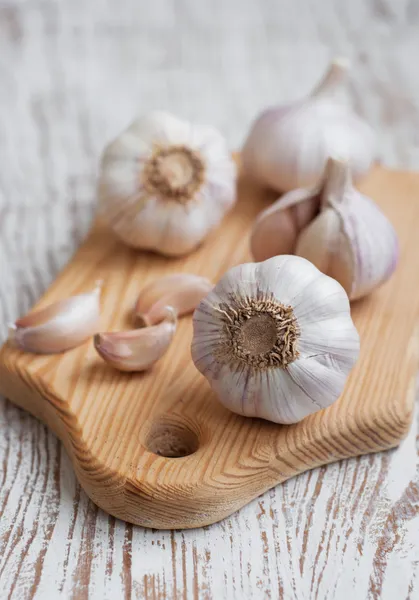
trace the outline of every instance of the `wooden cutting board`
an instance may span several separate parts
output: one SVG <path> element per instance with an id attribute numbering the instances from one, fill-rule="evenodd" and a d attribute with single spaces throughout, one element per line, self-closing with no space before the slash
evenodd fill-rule
<path id="1" fill-rule="evenodd" d="M 157 528 L 189 528 L 210 524 L 226 517 L 269 488 L 301 472 L 339 459 L 395 447 L 406 434 L 411 423 L 418 359 L 419 265 L 419 175 L 376 169 L 362 186 L 382 207 L 398 229 L 401 243 L 401 263 L 394 277 L 371 297 L 353 304 L 353 315 L 361 337 L 361 357 L 339 402 L 293 426 L 282 426 L 234 415 L 221 406 L 204 378 L 195 370 L 189 353 L 192 334 L 191 317 L 182 318 L 169 353 L 148 373 L 122 374 L 104 364 L 95 352 L 91 341 L 62 355 L 38 356 L 20 352 L 6 343 L 0 351 L 0 392 L 47 424 L 65 444 L 80 483 L 92 500 L 112 515 L 140 525 Z M 275 198 L 241 180 L 237 207 L 196 253 L 181 259 L 169 259 L 124 248 L 100 223 L 95 225 L 85 243 L 38 304 L 39 308 L 57 300 L 91 289 L 95 280 L 103 278 L 102 310 L 103 331 L 130 328 L 131 309 L 141 287 L 149 280 L 170 272 L 183 271 L 205 275 L 216 281 L 230 266 L 249 260 L 248 232 L 255 215 Z"/>

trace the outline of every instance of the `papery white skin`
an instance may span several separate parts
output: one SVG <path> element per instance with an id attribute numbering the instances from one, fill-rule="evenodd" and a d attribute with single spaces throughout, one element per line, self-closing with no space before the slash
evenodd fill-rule
<path id="1" fill-rule="evenodd" d="M 333 61 L 324 79 L 306 100 L 285 106 L 267 109 L 253 124 L 242 151 L 242 157 L 245 170 L 254 178 L 264 185 L 283 192 L 318 184 L 322 176 L 328 156 L 338 156 L 349 163 L 355 179 L 360 179 L 368 172 L 375 157 L 375 145 L 373 130 L 351 110 L 335 97 L 336 90 L 341 86 L 347 72 L 348 64 L 343 58 Z"/>
<path id="2" fill-rule="evenodd" d="M 341 395 L 348 375 L 357 360 L 359 352 L 359 337 L 350 315 L 349 300 L 344 290 L 338 282 L 323 274 L 307 260 L 293 256 L 278 256 L 261 263 L 249 263 L 232 268 L 199 305 L 194 314 L 194 334 L 192 346 L 192 355 L 195 365 L 206 378 L 222 403 L 232 411 L 245 416 L 258 417 L 285 424 L 298 422 L 306 416 L 330 405 Z M 238 368 L 217 359 L 216 352 L 224 333 L 224 324 L 216 308 L 222 303 L 230 303 L 232 294 L 247 298 L 256 298 L 261 292 L 272 293 L 279 303 L 292 306 L 300 331 L 297 347 L 300 356 L 284 368 L 272 367 L 259 371 L 242 363 Z"/>
<path id="3" fill-rule="evenodd" d="M 155 111 L 136 120 L 104 150 L 102 159 L 98 189 L 99 211 L 105 221 L 124 242 L 133 247 L 153 250 L 168 255 L 181 255 L 192 251 L 220 221 L 236 200 L 236 167 L 222 135 L 211 127 L 195 125 L 164 112 Z M 156 148 L 164 148 L 181 145 L 198 152 L 205 166 L 204 182 L 191 200 L 184 204 L 148 192 L 144 187 L 142 179 L 144 167 Z"/>
<path id="4" fill-rule="evenodd" d="M 135 372 L 147 370 L 153 365 L 164 355 L 171 343 L 176 330 L 176 313 L 171 307 L 166 307 L 166 319 L 157 325 L 140 329 L 136 329 L 129 331 L 102 333 L 95 335 L 94 340 L 95 349 L 105 362 L 117 369 L 123 371 Z"/>
<path id="5" fill-rule="evenodd" d="M 343 285 L 351 300 L 358 299 L 368 294 L 389 278 L 397 267 L 399 252 L 398 238 L 393 226 L 387 218 L 373 201 L 353 187 L 348 165 L 339 161 L 330 159 L 326 168 L 325 185 L 321 200 L 321 212 L 299 235 L 294 253 L 308 259 L 325 273 L 335 278 Z"/>
<path id="6" fill-rule="evenodd" d="M 98 332 L 100 328 L 100 302 L 101 282 L 98 282 L 96 288 L 90 292 L 74 296 L 57 302 L 19 319 L 9 327 L 9 340 L 23 350 L 34 353 L 45 354 L 50 354 L 63 352 L 81 344 Z"/>

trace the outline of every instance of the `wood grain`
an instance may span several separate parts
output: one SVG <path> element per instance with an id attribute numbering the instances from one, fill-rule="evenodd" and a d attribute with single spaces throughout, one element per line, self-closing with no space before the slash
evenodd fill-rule
<path id="1" fill-rule="evenodd" d="M 62 355 L 40 356 L 22 352 L 7 342 L 0 351 L 0 392 L 47 424 L 62 440 L 72 460 L 77 478 L 91 499 L 110 514 L 136 524 L 156 528 L 189 528 L 207 525 L 223 519 L 271 487 L 303 471 L 340 459 L 394 447 L 408 433 L 414 404 L 414 386 L 419 360 L 417 330 L 419 302 L 406 292 L 419 286 L 419 275 L 414 258 L 419 252 L 419 240 L 414 232 L 419 218 L 419 205 L 413 200 L 419 193 L 419 175 L 377 170 L 364 185 L 395 224 L 400 238 L 401 261 L 395 276 L 375 294 L 353 305 L 353 316 L 361 338 L 361 356 L 338 403 L 289 428 L 234 415 L 221 406 L 190 359 L 191 316 L 181 319 L 175 338 L 164 358 L 149 372 L 129 374 L 110 369 L 96 354 L 91 342 Z M 164 274 L 177 271 L 196 273 L 216 281 L 230 266 L 250 260 L 247 235 L 255 217 L 268 203 L 270 196 L 242 178 L 239 182 L 237 206 L 196 252 L 182 259 L 169 259 L 125 247 L 98 223 L 62 274 L 38 303 L 38 308 L 89 289 L 98 278 L 104 281 L 102 296 L 102 327 L 105 331 L 129 327 L 135 301 L 143 284 Z"/>
<path id="2" fill-rule="evenodd" d="M 161 106 L 190 119 L 212 123 L 226 132 L 232 147 L 238 147 L 254 114 L 266 105 L 299 97 L 312 87 L 331 55 L 344 54 L 352 60 L 353 74 L 347 93 L 359 112 L 376 127 L 380 158 L 389 166 L 418 168 L 419 74 L 413 57 L 419 53 L 418 0 L 389 1 L 296 0 L 235 0 L 198 3 L 193 0 L 157 0 L 144 8 L 135 0 L 121 0 L 116 4 L 104 0 L 0 0 L 0 339 L 5 340 L 8 322 L 25 313 L 44 292 L 73 253 L 88 228 L 92 212 L 97 162 L 102 146 L 138 112 Z M 224 600 L 251 598 L 340 599 L 353 594 L 360 598 L 417 598 L 419 591 L 418 501 L 419 462 L 416 418 L 407 438 L 396 451 L 346 460 L 298 476 L 276 487 L 219 524 L 204 529 L 169 533 L 130 526 L 95 509 L 77 484 L 69 459 L 58 441 L 39 421 L 0 399 L 0 596 L 18 598 L 214 598 Z M 40 582 L 33 587 L 36 572 Z"/>

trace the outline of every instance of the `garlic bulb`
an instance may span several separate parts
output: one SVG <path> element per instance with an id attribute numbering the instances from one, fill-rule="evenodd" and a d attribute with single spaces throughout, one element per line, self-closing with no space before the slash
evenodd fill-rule
<path id="1" fill-rule="evenodd" d="M 176 328 L 176 315 L 172 307 L 166 307 L 165 319 L 157 325 L 129 331 L 102 333 L 94 335 L 94 344 L 96 350 L 103 360 L 115 368 L 122 371 L 142 371 L 148 369 L 165 354 L 173 338 Z"/>
<path id="2" fill-rule="evenodd" d="M 50 354 L 63 352 L 79 345 L 99 331 L 100 302 L 101 282 L 97 282 L 95 289 L 91 292 L 78 295 L 59 301 L 19 319 L 9 327 L 9 340 L 23 350 L 30 352 L 42 354 Z"/>
<path id="3" fill-rule="evenodd" d="M 139 326 L 150 326 L 159 322 L 164 318 L 167 306 L 172 307 L 177 315 L 179 317 L 193 312 L 198 304 L 207 293 L 212 289 L 213 285 L 207 278 L 187 273 L 177 273 L 167 275 L 161 278 L 154 280 L 144 287 L 139 296 L 134 309 L 134 318 Z"/>
<path id="4" fill-rule="evenodd" d="M 398 242 L 397 235 L 392 225 L 374 202 L 353 187 L 348 165 L 340 161 L 329 158 L 321 185 L 311 190 L 297 190 L 286 195 L 259 216 L 254 225 L 251 237 L 251 250 L 256 261 L 264 260 L 272 255 L 294 253 L 308 259 L 322 271 L 340 282 L 352 300 L 366 295 L 389 278 L 396 268 L 398 260 Z M 295 214 L 303 215 L 304 218 L 296 219 Z"/>
<path id="5" fill-rule="evenodd" d="M 163 112 L 154 112 L 136 120 L 105 149 L 102 159 L 98 188 L 99 211 L 105 221 L 126 244 L 138 248 L 153 250 L 166 255 L 181 255 L 192 251 L 220 221 L 235 202 L 236 188 L 236 168 L 223 137 L 218 131 L 210 127 L 194 125 Z"/>
<path id="6" fill-rule="evenodd" d="M 192 356 L 196 366 L 206 377 L 222 403 L 232 411 L 245 416 L 260 417 L 279 423 L 294 423 L 334 402 L 342 392 L 348 375 L 357 360 L 359 352 L 359 337 L 351 318 L 348 297 L 338 282 L 322 273 L 307 260 L 293 256 L 278 256 L 261 263 L 244 264 L 231 269 L 200 304 L 194 314 L 194 333 L 192 347 Z"/>
<path id="7" fill-rule="evenodd" d="M 347 72 L 348 65 L 342 58 L 332 62 L 329 70 L 323 80 L 306 100 L 285 106 L 268 109 L 256 120 L 251 129 L 242 152 L 242 157 L 245 170 L 252 176 L 263 184 L 279 191 L 287 191 L 317 184 L 321 178 L 328 156 L 338 156 L 349 163 L 355 179 L 361 178 L 369 169 L 374 158 L 374 136 L 371 128 L 334 96 Z"/>

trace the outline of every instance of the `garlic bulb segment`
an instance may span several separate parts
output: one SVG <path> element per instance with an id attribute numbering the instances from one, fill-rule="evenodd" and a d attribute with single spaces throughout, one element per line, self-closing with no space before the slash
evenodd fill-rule
<path id="1" fill-rule="evenodd" d="M 256 261 L 263 261 L 275 255 L 290 254 L 294 252 L 299 233 L 318 213 L 320 205 L 320 195 L 310 190 L 301 189 L 290 192 L 282 197 L 268 208 L 260 213 L 254 223 L 251 231 L 250 246 L 252 255 Z"/>
<path id="2" fill-rule="evenodd" d="M 218 131 L 210 127 L 192 124 L 163 112 L 154 112 L 136 120 L 104 150 L 102 159 L 98 186 L 99 212 L 107 223 L 123 242 L 133 247 L 152 250 L 167 255 L 181 255 L 189 252 L 199 245 L 209 232 L 219 224 L 224 215 L 234 205 L 236 194 L 236 167 L 227 147 L 226 141 Z"/>
<path id="3" fill-rule="evenodd" d="M 134 311 L 134 316 L 138 326 L 150 326 L 159 322 L 165 318 L 166 307 L 171 306 L 175 311 L 178 317 L 185 315 L 194 311 L 197 305 L 208 292 L 212 289 L 213 285 L 207 278 L 192 274 L 182 273 L 176 273 L 155 280 L 149 283 L 141 292 L 136 304 Z"/>
<path id="4" fill-rule="evenodd" d="M 306 416 L 330 405 L 341 395 L 348 375 L 357 360 L 359 352 L 359 337 L 351 318 L 347 294 L 338 282 L 322 273 L 308 261 L 300 257 L 284 255 L 272 258 L 261 263 L 244 264 L 231 269 L 202 301 L 194 312 L 194 333 L 192 345 L 192 357 L 197 368 L 207 379 L 222 403 L 232 411 L 245 416 L 260 417 L 274 422 L 287 424 L 297 422 Z"/>
<path id="5" fill-rule="evenodd" d="M 34 353 L 45 354 L 50 354 L 63 352 L 80 345 L 100 330 L 100 302 L 101 282 L 98 282 L 94 290 L 90 292 L 74 296 L 57 302 L 37 311 L 31 313 L 19 319 L 9 327 L 9 340 L 23 350 Z"/>
<path id="6" fill-rule="evenodd" d="M 271 108 L 261 114 L 252 127 L 243 148 L 242 157 L 245 171 L 262 184 L 282 192 L 316 185 L 322 176 L 328 156 L 336 156 L 349 163 L 355 179 L 360 179 L 367 173 L 375 157 L 374 135 L 372 129 L 341 101 L 337 97 L 337 92 L 346 78 L 348 65 L 344 59 L 338 59 L 332 62 L 324 78 L 307 99 L 287 106 Z"/>
<path id="7" fill-rule="evenodd" d="M 327 164 L 321 197 L 321 212 L 301 233 L 296 244 L 295 253 L 308 259 L 321 270 L 341 283 L 351 299 L 357 299 L 368 294 L 390 277 L 397 265 L 399 252 L 397 235 L 391 223 L 374 202 L 353 187 L 348 165 L 339 161 L 330 159 Z"/>
<path id="8" fill-rule="evenodd" d="M 121 332 L 99 333 L 94 336 L 94 347 L 103 360 L 115 368 L 122 371 L 143 371 L 148 369 L 165 354 L 173 338 L 176 328 L 176 313 L 171 307 L 166 307 L 166 319 L 155 326 Z"/>

